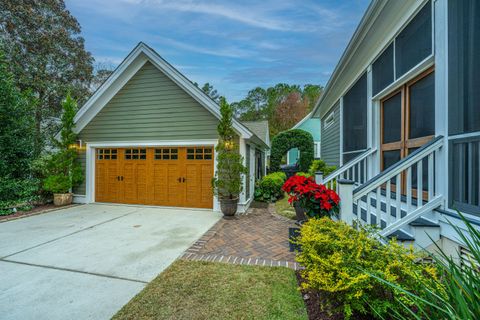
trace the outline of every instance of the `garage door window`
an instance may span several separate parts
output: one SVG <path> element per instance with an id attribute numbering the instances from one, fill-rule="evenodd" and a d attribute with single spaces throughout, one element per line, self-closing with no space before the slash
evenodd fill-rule
<path id="1" fill-rule="evenodd" d="M 116 160 L 117 158 L 117 149 L 97 149 L 97 159 L 100 160 Z"/>
<path id="2" fill-rule="evenodd" d="M 178 160 L 178 149 L 176 148 L 163 148 L 161 149 L 155 149 L 154 158 L 156 160 Z"/>
<path id="3" fill-rule="evenodd" d="M 125 149 L 125 159 L 128 160 L 145 160 L 146 158 L 146 149 L 136 148 L 133 148 L 129 149 Z"/>
<path id="4" fill-rule="evenodd" d="M 188 148 L 187 151 L 187 159 L 190 160 L 210 160 L 212 159 L 212 155 L 213 149 L 211 148 Z"/>

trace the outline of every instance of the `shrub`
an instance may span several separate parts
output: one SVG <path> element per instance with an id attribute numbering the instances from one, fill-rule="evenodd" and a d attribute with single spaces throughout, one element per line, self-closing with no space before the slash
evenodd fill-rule
<path id="1" fill-rule="evenodd" d="M 314 158 L 314 142 L 311 134 L 301 129 L 293 129 L 282 132 L 273 138 L 272 142 L 270 162 L 272 172 L 273 171 L 279 171 L 282 157 L 292 148 L 298 148 L 300 152 L 300 157 L 298 163 L 300 171 L 307 171 Z"/>
<path id="2" fill-rule="evenodd" d="M 340 198 L 334 191 L 316 183 L 315 182 L 313 177 L 308 177 L 300 175 L 296 175 L 289 178 L 282 187 L 283 190 L 289 194 L 289 203 L 299 203 L 301 207 L 305 209 L 305 211 L 309 217 L 315 217 L 317 218 L 325 216 L 331 217 L 338 214 Z"/>
<path id="3" fill-rule="evenodd" d="M 282 172 L 275 172 L 265 176 L 257 182 L 255 190 L 255 200 L 267 202 L 274 202 L 283 196 L 282 187 L 286 179 L 286 174 Z"/>
<path id="4" fill-rule="evenodd" d="M 310 166 L 308 171 L 308 175 L 315 176 L 315 173 L 319 171 L 323 172 L 323 176 L 325 177 L 329 175 L 331 173 L 336 170 L 336 166 L 328 166 L 325 162 L 325 161 L 320 159 L 318 160 L 314 160 Z"/>
<path id="5" fill-rule="evenodd" d="M 14 213 L 13 208 L 19 206 L 24 206 L 38 199 L 37 192 L 38 194 L 39 184 L 36 179 L 24 179 L 24 180 L 4 178 L 0 178 L 0 215 L 5 214 L 9 214 Z"/>
<path id="6" fill-rule="evenodd" d="M 416 263 L 418 256 L 413 253 L 413 249 L 407 249 L 393 241 L 384 246 L 364 229 L 357 230 L 342 222 L 336 222 L 327 218 L 308 220 L 301 228 L 300 235 L 296 241 L 301 246 L 302 250 L 297 256 L 297 261 L 306 268 L 300 272 L 305 281 L 301 286 L 305 289 L 319 290 L 325 298 L 331 310 L 343 312 L 346 320 L 355 314 L 368 314 L 371 306 L 376 311 L 371 317 L 382 318 L 388 317 L 392 313 L 406 314 L 403 305 L 413 308 L 418 302 L 405 293 L 379 281 L 371 275 L 380 275 L 391 282 L 418 293 L 422 285 L 441 292 L 443 288 L 437 283 L 437 270 L 431 265 L 424 265 Z"/>
<path id="7" fill-rule="evenodd" d="M 83 172 L 81 166 L 76 162 L 77 152 L 75 148 L 71 148 L 76 144 L 76 135 L 73 130 L 74 126 L 74 118 L 77 107 L 76 101 L 68 94 L 66 98 L 62 103 L 63 112 L 62 119 L 62 129 L 60 133 L 61 139 L 54 142 L 57 148 L 57 152 L 51 155 L 45 165 L 46 177 L 43 182 L 43 187 L 45 191 L 56 193 L 68 193 L 72 187 L 77 185 L 83 181 Z"/>
<path id="8" fill-rule="evenodd" d="M 433 256 L 437 268 L 442 276 L 440 279 L 440 284 L 436 287 L 432 288 L 425 286 L 416 292 L 401 284 L 399 285 L 385 277 L 379 276 L 376 278 L 392 288 L 399 290 L 406 294 L 419 306 L 426 305 L 426 307 L 421 307 L 414 311 L 408 308 L 403 308 L 408 317 L 401 313 L 395 313 L 390 316 L 395 319 L 425 319 L 429 320 L 444 319 L 460 320 L 467 319 L 480 319 L 480 231 L 460 213 L 459 214 L 466 227 L 466 231 L 459 227 L 458 224 L 449 223 L 452 228 L 471 254 L 469 263 L 460 264 L 449 254 L 443 250 L 436 244 L 437 254 Z M 443 284 L 444 289 L 437 289 Z M 376 312 L 375 308 L 371 309 Z"/>

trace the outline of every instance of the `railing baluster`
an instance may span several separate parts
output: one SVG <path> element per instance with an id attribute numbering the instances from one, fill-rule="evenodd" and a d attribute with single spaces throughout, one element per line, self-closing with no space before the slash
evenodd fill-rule
<path id="1" fill-rule="evenodd" d="M 411 171 L 411 167 L 409 167 L 407 168 L 406 177 L 406 189 L 407 207 L 407 212 L 410 212 L 411 210 L 412 196 L 412 190 Z M 401 218 L 401 215 L 398 217 Z"/>
<path id="2" fill-rule="evenodd" d="M 401 217 L 401 191 L 402 187 L 401 182 L 401 177 L 402 173 L 399 173 L 396 177 L 396 213 L 395 220 L 400 219 Z"/>
<path id="3" fill-rule="evenodd" d="M 417 208 L 419 208 L 423 206 L 423 159 L 422 159 L 418 161 L 416 165 L 417 165 Z"/>
<path id="4" fill-rule="evenodd" d="M 434 187 L 435 189 L 434 182 L 434 153 L 431 153 L 428 157 L 428 199 L 429 201 L 433 198 L 434 194 Z"/>
<path id="5" fill-rule="evenodd" d="M 356 166 L 355 164 L 352 168 L 352 178 L 351 180 L 355 182 L 356 182 Z"/>
<path id="6" fill-rule="evenodd" d="M 364 183 L 368 180 L 367 177 L 367 158 L 365 158 L 362 163 L 363 163 L 363 178 L 361 183 L 363 184 Z"/>
<path id="7" fill-rule="evenodd" d="M 391 223 L 391 181 L 389 180 L 387 181 L 386 190 L 386 226 L 389 226 Z"/>
<path id="8" fill-rule="evenodd" d="M 381 219 L 382 215 L 381 204 L 381 188 L 379 185 L 376 190 L 376 223 L 378 227 L 381 227 Z"/>
<path id="9" fill-rule="evenodd" d="M 371 217 L 370 213 L 371 209 L 371 197 L 370 193 L 368 193 L 366 199 L 367 203 L 366 204 L 366 224 L 369 225 L 371 224 Z"/>

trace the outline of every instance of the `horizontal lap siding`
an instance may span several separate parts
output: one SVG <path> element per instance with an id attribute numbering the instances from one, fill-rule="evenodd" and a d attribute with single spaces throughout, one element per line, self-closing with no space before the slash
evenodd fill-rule
<path id="1" fill-rule="evenodd" d="M 131 141 L 176 140 L 217 139 L 217 118 L 201 105 L 187 93 L 148 61 L 109 102 L 79 134 L 79 138 L 87 143 L 98 142 Z M 75 189 L 76 193 L 85 194 L 85 182 Z M 85 156 L 80 155 L 81 163 L 85 164 Z"/>
<path id="2" fill-rule="evenodd" d="M 334 123 L 326 129 L 324 126 L 324 119 L 329 115 L 327 114 L 321 121 L 321 152 L 322 158 L 328 165 L 332 165 L 339 166 L 340 162 L 340 111 L 338 105 L 333 109 L 335 113 L 334 118 Z"/>

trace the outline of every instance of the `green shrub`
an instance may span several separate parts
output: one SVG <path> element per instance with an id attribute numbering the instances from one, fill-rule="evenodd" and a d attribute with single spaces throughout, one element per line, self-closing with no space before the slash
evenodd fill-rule
<path id="1" fill-rule="evenodd" d="M 39 182 L 35 179 L 26 179 L 22 180 L 18 179 L 0 178 L 0 215 L 10 214 L 14 212 L 13 208 L 19 205 L 25 206 L 30 203 L 37 200 L 38 196 Z"/>
<path id="2" fill-rule="evenodd" d="M 255 200 L 259 201 L 270 202 L 274 202 L 283 196 L 282 186 L 286 180 L 286 174 L 282 172 L 275 172 L 265 176 L 257 182 L 255 190 Z"/>
<path id="3" fill-rule="evenodd" d="M 457 260 L 446 252 L 436 244 L 437 254 L 433 256 L 436 266 L 442 276 L 440 282 L 444 289 L 438 291 L 438 287 L 432 289 L 428 286 L 423 286 L 420 291 L 416 292 L 401 284 L 397 284 L 382 276 L 376 278 L 392 288 L 399 290 L 406 294 L 419 306 L 426 305 L 415 310 L 405 307 L 403 313 L 395 313 L 390 316 L 394 319 L 425 319 L 430 320 L 443 319 L 462 320 L 467 319 L 469 320 L 480 319 L 480 230 L 471 223 L 460 213 L 459 214 L 466 227 L 466 231 L 458 226 L 458 224 L 449 222 L 450 226 L 455 230 L 457 237 L 465 243 L 465 247 L 470 251 L 470 263 L 459 264 Z M 374 312 L 377 310 L 372 308 Z"/>
<path id="4" fill-rule="evenodd" d="M 314 158 L 314 143 L 312 135 L 310 133 L 300 129 L 294 129 L 282 132 L 273 138 L 272 142 L 270 162 L 271 170 L 274 171 L 279 171 L 282 157 L 292 148 L 298 148 L 300 152 L 300 157 L 298 161 L 298 164 L 301 171 L 307 171 Z"/>
<path id="5" fill-rule="evenodd" d="M 300 272 L 305 280 L 301 287 L 305 289 L 317 290 L 325 297 L 330 310 L 342 312 L 347 319 L 356 314 L 365 314 L 377 318 L 383 318 L 392 313 L 406 314 L 402 304 L 412 308 L 418 303 L 403 292 L 385 284 L 371 275 L 380 275 L 391 282 L 418 293 L 421 285 L 440 291 L 444 290 L 437 282 L 437 270 L 431 265 L 424 265 L 416 263 L 418 257 L 411 249 L 407 249 L 393 241 L 383 246 L 379 241 L 371 237 L 370 233 L 363 229 L 357 230 L 342 222 L 335 222 L 328 218 L 309 219 L 302 227 L 297 243 L 301 246 L 303 252 L 297 253 L 297 261 L 306 268 Z M 375 314 L 369 314 L 371 306 L 375 309 Z"/>
<path id="6" fill-rule="evenodd" d="M 325 177 L 329 175 L 331 173 L 336 170 L 336 166 L 328 166 L 325 162 L 325 161 L 320 159 L 318 160 L 314 160 L 310 166 L 308 172 L 309 176 L 315 176 L 315 173 L 321 171 L 319 172 L 323 172 L 323 176 Z"/>

